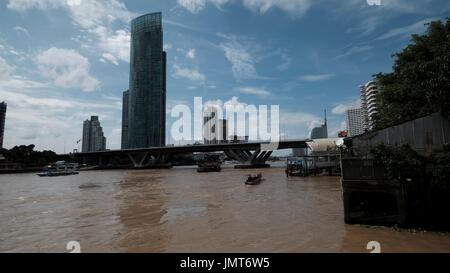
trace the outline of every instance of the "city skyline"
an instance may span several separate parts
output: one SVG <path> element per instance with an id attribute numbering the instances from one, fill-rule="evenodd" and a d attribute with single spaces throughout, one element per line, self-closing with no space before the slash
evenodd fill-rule
<path id="1" fill-rule="evenodd" d="M 98 115 L 101 119 L 112 150 L 121 147 L 122 91 L 128 89 L 129 59 L 129 24 L 131 19 L 149 12 L 160 11 L 164 14 L 165 42 L 164 47 L 168 52 L 168 108 L 179 103 L 189 104 L 193 96 L 203 96 L 205 100 L 253 104 L 280 104 L 282 125 L 289 138 L 307 138 L 312 128 L 320 125 L 323 107 L 330 109 L 329 122 L 330 137 L 345 128 L 345 111 L 357 103 L 359 85 L 370 80 L 374 73 L 391 71 L 393 53 L 400 51 L 407 44 L 409 34 L 423 32 L 425 23 L 434 19 L 443 19 L 450 6 L 446 1 L 432 1 L 427 4 L 409 0 L 408 10 L 402 9 L 401 1 L 388 1 L 382 6 L 369 6 L 363 1 L 340 4 L 331 1 L 327 4 L 312 4 L 308 1 L 292 1 L 299 5 L 278 4 L 274 2 L 264 7 L 239 1 L 222 4 L 187 5 L 188 1 L 159 1 L 151 4 L 134 1 L 104 1 L 103 9 L 93 9 L 98 1 L 80 1 L 80 6 L 69 6 L 64 0 L 52 5 L 10 0 L 2 2 L 0 34 L 0 44 L 3 50 L 0 56 L 0 99 L 9 103 L 5 135 L 5 147 L 33 143 L 40 149 L 50 149 L 62 153 L 65 141 L 68 149 L 75 148 L 80 135 L 81 122 L 87 115 Z M 352 14 L 354 19 L 340 20 L 347 15 Z M 168 117 L 167 129 L 173 120 Z M 95 14 L 86 11 L 95 10 Z"/>

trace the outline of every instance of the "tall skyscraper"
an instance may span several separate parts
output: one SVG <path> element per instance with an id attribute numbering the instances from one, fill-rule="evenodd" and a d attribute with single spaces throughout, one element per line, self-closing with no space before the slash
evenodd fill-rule
<path id="1" fill-rule="evenodd" d="M 5 122 L 6 116 L 7 106 L 6 102 L 1 102 L 0 105 L 0 148 L 3 148 L 4 132 L 5 126 Z"/>
<path id="2" fill-rule="evenodd" d="M 226 119 L 219 119 L 219 136 L 218 143 L 224 144 L 222 143 L 228 143 L 228 137 L 229 139 L 228 132 L 228 123 Z"/>
<path id="3" fill-rule="evenodd" d="M 203 134 L 204 144 L 217 144 L 217 140 L 219 135 L 218 128 L 220 126 L 218 120 L 217 111 L 215 107 L 213 106 L 207 106 L 204 108 L 203 115 Z"/>
<path id="4" fill-rule="evenodd" d="M 129 92 L 128 90 L 123 92 L 122 114 L 122 122 L 121 141 L 121 149 L 127 149 L 128 147 L 128 129 L 129 117 L 128 119 L 129 111 Z"/>
<path id="5" fill-rule="evenodd" d="M 347 128 L 349 136 L 356 136 L 364 133 L 364 114 L 362 109 L 360 108 L 355 108 L 347 110 L 346 121 Z"/>
<path id="6" fill-rule="evenodd" d="M 165 142 L 166 104 L 166 54 L 163 50 L 163 41 L 162 14 L 160 12 L 147 14 L 136 18 L 131 22 L 131 44 L 130 75 L 128 105 L 128 127 L 127 148 L 138 148 L 164 146 Z"/>
<path id="7" fill-rule="evenodd" d="M 216 106 L 206 106 L 203 111 L 203 136 L 204 144 L 219 144 L 228 143 L 229 138 L 228 133 L 228 123 L 226 119 L 222 119 L 219 115 Z"/>
<path id="8" fill-rule="evenodd" d="M 98 116 L 91 116 L 91 120 L 85 120 L 83 124 L 82 150 L 82 152 L 91 152 L 102 151 L 106 150 L 106 139 L 104 136 L 103 130 L 101 126 L 99 121 Z"/>
<path id="9" fill-rule="evenodd" d="M 311 134 L 310 138 L 313 139 L 319 139 L 328 138 L 327 118 L 326 113 L 326 109 L 325 111 L 325 115 L 324 122 L 321 126 L 313 128 L 312 132 L 311 130 Z"/>
<path id="10" fill-rule="evenodd" d="M 376 81 L 370 81 L 364 85 L 360 86 L 361 108 L 363 112 L 363 125 L 365 131 L 373 129 L 373 117 L 378 111 L 378 107 L 376 98 L 378 93 L 378 86 Z"/>

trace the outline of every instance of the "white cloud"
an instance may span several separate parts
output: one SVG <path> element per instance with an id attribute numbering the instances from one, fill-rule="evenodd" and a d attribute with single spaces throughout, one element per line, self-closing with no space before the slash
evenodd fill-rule
<path id="1" fill-rule="evenodd" d="M 322 118 L 310 113 L 302 111 L 288 111 L 281 109 L 280 118 L 280 132 L 284 133 L 288 139 L 298 139 L 309 138 L 311 130 L 315 127 L 321 125 Z"/>
<path id="2" fill-rule="evenodd" d="M 23 12 L 29 9 L 35 8 L 44 10 L 48 9 L 61 7 L 64 3 L 66 1 L 60 0 L 9 0 L 7 6 L 7 8 Z"/>
<path id="3" fill-rule="evenodd" d="M 282 53 L 281 56 L 282 63 L 276 67 L 277 69 L 282 71 L 287 70 L 290 66 L 292 62 L 292 58 L 287 55 L 286 53 Z"/>
<path id="4" fill-rule="evenodd" d="M 177 48 L 177 50 L 176 51 L 184 55 L 187 59 L 194 60 L 196 57 L 196 49 L 193 48 L 189 49 Z"/>
<path id="5" fill-rule="evenodd" d="M 186 56 L 187 58 L 192 60 L 196 58 L 196 50 L 194 49 L 190 49 L 186 52 Z"/>
<path id="6" fill-rule="evenodd" d="M 251 95 L 255 95 L 261 97 L 267 97 L 271 95 L 272 95 L 272 93 L 266 89 L 254 87 L 239 87 L 235 90 L 241 93 Z"/>
<path id="7" fill-rule="evenodd" d="M 430 12 L 430 8 L 431 2 L 435 1 L 433 0 L 382 0 L 382 4 L 381 7 L 382 7 L 386 10 L 391 10 L 397 12 L 405 13 L 420 14 L 426 14 Z M 440 10 L 444 10 L 450 8 L 448 7 L 442 6 L 441 5 Z"/>
<path id="8" fill-rule="evenodd" d="M 425 24 L 435 20 L 438 20 L 440 18 L 429 18 L 417 22 L 411 25 L 399 28 L 396 28 L 391 30 L 375 39 L 376 40 L 384 40 L 389 39 L 394 37 L 409 38 L 411 34 L 420 34 L 424 32 L 427 28 Z"/>
<path id="9" fill-rule="evenodd" d="M 44 83 L 42 83 L 30 80 L 24 77 L 20 76 L 15 73 L 16 67 L 13 66 L 7 63 L 7 61 L 0 56 L 0 88 L 3 87 L 8 88 L 11 92 L 12 90 L 17 91 L 22 91 L 25 89 L 30 89 L 46 87 L 48 86 Z"/>
<path id="10" fill-rule="evenodd" d="M 347 57 L 355 54 L 362 53 L 369 51 L 375 47 L 368 45 L 362 45 L 360 46 L 355 46 L 351 47 L 342 54 L 335 57 L 334 59 L 339 59 Z"/>
<path id="11" fill-rule="evenodd" d="M 181 6 L 185 8 L 192 13 L 197 13 L 205 8 L 207 0 L 177 0 L 177 3 Z"/>
<path id="12" fill-rule="evenodd" d="M 275 7 L 280 9 L 285 12 L 286 12 L 295 17 L 303 15 L 312 5 L 312 1 L 308 0 L 243 0 L 244 6 L 254 11 L 256 11 L 262 14 L 266 13 L 269 10 Z"/>
<path id="13" fill-rule="evenodd" d="M 336 115 L 341 115 L 345 114 L 347 110 L 358 107 L 360 107 L 360 100 L 358 99 L 348 102 L 342 103 L 336 104 L 334 108 L 333 106 L 332 113 Z"/>
<path id="14" fill-rule="evenodd" d="M 336 75 L 334 74 L 317 74 L 315 75 L 306 75 L 298 77 L 299 80 L 301 81 L 312 82 L 323 81 L 328 80 L 334 77 Z"/>
<path id="15" fill-rule="evenodd" d="M 30 33 L 29 32 L 26 28 L 19 26 L 14 26 L 16 27 L 12 28 L 18 32 L 22 33 L 29 37 L 30 37 Z"/>
<path id="16" fill-rule="evenodd" d="M 53 83 L 57 86 L 65 88 L 80 88 L 84 91 L 92 91 L 98 88 L 100 84 L 98 80 L 89 74 L 90 65 L 88 59 L 81 55 L 77 51 L 70 49 L 61 49 L 53 47 L 39 54 L 36 58 L 36 63 L 41 74 L 43 76 L 53 81 Z"/>
<path id="17" fill-rule="evenodd" d="M 116 65 L 119 65 L 118 61 L 129 62 L 130 56 L 130 33 L 126 30 L 117 30 L 114 34 L 110 33 L 106 28 L 102 27 L 97 27 L 94 31 L 97 35 L 99 39 L 98 45 L 103 52 L 102 57 Z"/>
<path id="18" fill-rule="evenodd" d="M 312 4 L 312 0 L 242 0 L 242 4 L 248 9 L 254 12 L 258 13 L 263 14 L 273 8 L 277 8 L 283 11 L 288 13 L 293 16 L 297 17 L 302 15 L 310 8 Z M 233 1 L 231 0 L 177 0 L 177 3 L 192 13 L 196 14 L 201 11 L 209 4 L 214 4 L 219 10 L 224 5 Z"/>
<path id="19" fill-rule="evenodd" d="M 81 30 L 89 35 L 83 39 L 76 39 L 83 47 L 90 48 L 105 59 L 115 64 L 119 61 L 129 62 L 130 33 L 127 28 L 129 22 L 135 15 L 129 11 L 123 3 L 117 0 L 81 0 L 83 1 L 73 0 L 69 1 L 63 0 L 9 0 L 7 8 L 21 12 L 24 12 L 30 9 L 37 9 L 46 10 L 58 8 L 66 10 L 69 14 L 72 20 L 73 24 L 81 28 Z M 123 23 L 122 27 L 116 28 L 112 25 L 117 22 Z"/>
<path id="20" fill-rule="evenodd" d="M 6 79 L 10 77 L 14 70 L 14 67 L 10 65 L 6 62 L 6 60 L 1 57 L 0 58 L 0 79 Z"/>
<path id="21" fill-rule="evenodd" d="M 169 43 L 165 43 L 163 46 L 163 50 L 166 51 L 173 48 L 173 44 Z"/>
<path id="22" fill-rule="evenodd" d="M 197 82 L 205 82 L 206 80 L 206 76 L 195 69 L 184 68 L 177 64 L 173 64 L 173 77 L 177 79 L 182 78 Z"/>
<path id="23" fill-rule="evenodd" d="M 46 10 L 60 8 L 66 9 L 70 14 L 74 22 L 84 28 L 88 29 L 99 25 L 103 25 L 107 23 L 111 23 L 117 20 L 128 22 L 132 16 L 123 3 L 117 0 L 82 0 L 78 1 L 60 0 L 8 0 L 7 8 L 21 12 L 24 12 L 30 9 L 37 9 Z"/>
<path id="24" fill-rule="evenodd" d="M 236 81 L 241 82 L 248 79 L 266 79 L 257 73 L 255 66 L 257 59 L 254 55 L 250 53 L 251 47 L 253 50 L 259 46 L 257 46 L 250 42 L 244 37 L 238 37 L 231 35 L 225 35 L 219 33 L 218 36 L 226 39 L 219 46 L 224 52 L 226 59 L 231 63 L 232 67 L 232 72 L 234 77 Z"/>

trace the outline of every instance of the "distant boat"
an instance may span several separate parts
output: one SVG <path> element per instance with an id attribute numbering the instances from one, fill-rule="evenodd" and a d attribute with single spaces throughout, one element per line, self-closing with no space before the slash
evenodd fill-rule
<path id="1" fill-rule="evenodd" d="M 307 175 L 307 171 L 305 166 L 302 161 L 298 160 L 296 161 L 288 161 L 287 166 L 285 172 L 287 177 L 292 176 L 303 176 L 303 177 Z"/>
<path id="2" fill-rule="evenodd" d="M 205 161 L 207 162 L 202 162 L 198 163 L 198 165 L 197 172 L 201 173 L 206 172 L 220 172 L 221 170 L 221 163 L 216 161 Z"/>
<path id="3" fill-rule="evenodd" d="M 45 167 L 42 173 L 37 174 L 38 176 L 43 177 L 63 176 L 72 175 L 78 174 L 77 168 L 77 164 L 73 163 L 68 163 L 64 161 L 59 161 L 57 162 L 52 164 Z"/>
<path id="4" fill-rule="evenodd" d="M 259 174 L 255 176 L 249 175 L 248 176 L 246 181 L 245 184 L 250 185 L 257 185 L 261 183 L 262 179 L 262 175 L 260 172 Z"/>

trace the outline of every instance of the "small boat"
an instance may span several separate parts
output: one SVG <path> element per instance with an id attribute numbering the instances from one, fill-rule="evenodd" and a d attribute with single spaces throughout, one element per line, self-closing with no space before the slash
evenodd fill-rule
<path id="1" fill-rule="evenodd" d="M 204 161 L 206 162 L 202 162 L 198 163 L 198 165 L 197 172 L 201 173 L 206 172 L 220 172 L 221 170 L 221 163 L 216 161 Z"/>
<path id="2" fill-rule="evenodd" d="M 302 160 L 298 159 L 296 160 L 288 159 L 286 168 L 285 173 L 286 173 L 286 177 L 293 176 L 302 176 L 302 177 L 306 176 L 306 169 L 305 164 Z"/>
<path id="3" fill-rule="evenodd" d="M 57 162 L 52 164 L 45 167 L 42 173 L 38 173 L 37 175 L 41 177 L 47 177 L 62 176 L 73 175 L 78 174 L 77 168 L 77 164 L 73 163 L 68 163 L 64 161 L 59 161 Z"/>
<path id="4" fill-rule="evenodd" d="M 248 176 L 246 181 L 245 184 L 250 185 L 257 185 L 261 183 L 262 179 L 262 175 L 260 172 L 259 174 L 255 176 L 249 175 Z"/>

